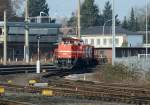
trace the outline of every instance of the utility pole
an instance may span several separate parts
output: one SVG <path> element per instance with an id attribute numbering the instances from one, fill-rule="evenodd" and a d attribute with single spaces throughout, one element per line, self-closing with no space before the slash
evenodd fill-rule
<path id="1" fill-rule="evenodd" d="M 81 4 L 80 0 L 78 0 L 78 38 L 81 38 L 81 19 L 80 10 Z"/>
<path id="2" fill-rule="evenodd" d="M 147 57 L 148 53 L 148 0 L 146 0 L 146 61 L 147 59 L 148 55 Z"/>
<path id="3" fill-rule="evenodd" d="M 113 41 L 112 46 L 112 65 L 116 64 L 115 63 L 116 52 L 115 49 L 115 33 L 116 35 L 115 28 L 115 0 L 112 0 L 112 10 L 113 8 L 112 13 L 112 43 Z"/>
<path id="4" fill-rule="evenodd" d="M 25 13 L 25 46 L 24 51 L 25 49 L 24 54 L 25 52 L 24 57 L 26 58 L 24 58 L 27 64 L 28 62 L 29 64 L 29 28 L 28 24 L 29 22 L 28 17 L 29 19 L 28 8 L 28 0 L 26 0 Z"/>
<path id="5" fill-rule="evenodd" d="M 3 64 L 6 65 L 7 63 L 7 13 L 5 9 L 4 14 L 4 44 L 3 57 L 4 61 Z"/>

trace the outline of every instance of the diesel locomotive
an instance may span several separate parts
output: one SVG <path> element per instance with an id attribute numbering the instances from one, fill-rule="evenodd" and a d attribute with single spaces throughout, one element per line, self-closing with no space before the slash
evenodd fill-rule
<path id="1" fill-rule="evenodd" d="M 88 45 L 83 42 L 83 40 L 76 38 L 70 38 L 66 37 L 68 38 L 63 38 L 61 42 L 59 43 L 58 44 L 58 45 L 54 52 L 54 61 L 57 66 L 57 67 L 65 69 L 71 69 L 75 67 L 80 67 L 96 65 L 97 63 L 97 61 L 94 55 L 94 46 Z"/>

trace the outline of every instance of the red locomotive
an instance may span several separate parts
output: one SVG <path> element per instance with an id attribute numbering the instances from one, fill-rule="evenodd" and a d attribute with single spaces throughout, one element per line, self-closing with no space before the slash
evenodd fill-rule
<path id="1" fill-rule="evenodd" d="M 60 68 L 70 69 L 74 67 L 79 67 L 83 66 L 92 65 L 96 64 L 96 59 L 94 57 L 94 48 L 93 46 L 84 44 L 84 43 L 81 39 L 69 38 L 63 38 L 61 42 L 58 44 L 58 48 L 56 49 L 55 50 L 55 61 L 56 65 Z"/>

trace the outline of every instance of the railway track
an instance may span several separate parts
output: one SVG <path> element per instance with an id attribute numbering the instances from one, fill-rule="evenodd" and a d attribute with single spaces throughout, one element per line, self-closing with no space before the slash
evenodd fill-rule
<path id="1" fill-rule="evenodd" d="M 123 87 L 123 85 L 119 84 L 103 84 L 105 83 L 99 84 L 94 84 L 78 81 L 78 82 L 67 80 L 62 80 L 64 79 L 58 80 L 53 80 L 52 78 L 51 83 L 49 80 L 49 87 L 45 88 L 35 87 L 25 86 L 21 86 L 4 84 L 0 84 L 0 85 L 5 87 L 7 89 L 5 90 L 13 91 L 18 92 L 16 93 L 23 92 L 37 94 L 41 94 L 41 91 L 44 89 L 48 89 L 52 91 L 53 91 L 53 96 L 73 97 L 77 98 L 86 99 L 99 100 L 113 102 L 119 102 L 135 104 L 142 105 L 149 105 L 150 103 L 150 90 L 146 88 L 137 87 L 131 86 L 127 87 Z"/>
<path id="2" fill-rule="evenodd" d="M 5 99 L 0 99 L 0 105 L 33 105 L 33 104 L 22 102 L 15 101 L 9 100 L 5 100 L 7 99 L 3 100 Z"/>
<path id="3" fill-rule="evenodd" d="M 68 96 L 75 96 L 87 98 L 92 99 L 99 99 L 109 101 L 116 101 L 128 103 L 132 103 L 137 104 L 135 103 L 142 104 L 150 104 L 150 90 L 147 88 L 137 87 L 133 86 L 123 87 L 126 85 L 116 84 L 109 84 L 99 83 L 95 84 L 90 82 L 91 83 L 86 83 L 79 81 L 81 82 L 74 82 L 66 80 L 63 81 L 61 78 L 60 83 L 59 83 L 54 80 L 52 83 L 52 81 L 48 81 L 50 82 L 49 84 L 53 87 L 55 87 L 56 95 L 57 93 L 57 89 L 60 89 L 61 86 L 62 91 L 61 95 Z M 59 95 L 59 92 L 58 93 Z"/>
<path id="4" fill-rule="evenodd" d="M 75 97 L 76 98 L 98 100 L 113 102 L 119 102 L 135 104 L 142 105 L 150 105 L 150 87 L 146 87 L 130 85 L 126 84 L 117 84 L 99 83 L 90 82 L 80 81 L 74 81 L 68 80 L 61 78 L 57 78 L 53 77 L 49 79 L 48 84 L 49 82 L 49 87 L 44 88 L 28 86 L 20 86 L 8 84 L 0 84 L 0 86 L 4 86 L 6 90 L 11 91 L 18 93 L 26 93 L 41 94 L 41 93 L 43 89 L 47 89 L 53 91 L 53 96 L 73 97 Z M 57 72 L 54 72 L 47 75 L 44 77 L 51 76 L 63 76 L 69 74 L 69 71 L 61 71 Z M 31 66 L 22 66 L 22 67 L 18 66 L 18 70 L 23 67 L 26 68 L 30 68 L 31 69 L 35 67 Z M 46 65 L 45 68 L 49 68 L 50 67 Z M 2 70 L 2 67 L 0 67 L 0 70 Z M 53 67 L 52 65 L 51 67 Z M 12 66 L 11 68 L 13 68 Z"/>
<path id="5" fill-rule="evenodd" d="M 0 66 L 0 75 L 17 74 L 15 73 L 32 73 L 36 72 L 36 65 L 9 65 L 7 66 Z M 53 65 L 41 65 L 41 69 L 43 70 L 50 71 L 55 71 L 56 69 L 57 68 Z"/>

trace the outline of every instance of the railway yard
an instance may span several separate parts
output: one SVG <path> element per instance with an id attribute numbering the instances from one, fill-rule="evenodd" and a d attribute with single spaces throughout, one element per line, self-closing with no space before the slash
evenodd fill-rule
<path id="1" fill-rule="evenodd" d="M 135 85 L 120 83 L 115 83 L 97 82 L 78 80 L 71 79 L 67 79 L 63 76 L 65 76 L 69 75 L 69 71 L 61 71 L 57 70 L 55 71 L 55 73 L 54 70 L 48 72 L 44 72 L 40 74 L 30 73 L 24 72 L 26 73 L 4 75 L 4 74 L 0 76 L 0 90 L 1 96 L 0 101 L 0 105 L 150 105 L 150 86 L 148 85 Z M 32 84 L 31 80 L 35 82 L 36 85 Z M 77 75 L 78 77 L 78 74 L 74 74 Z M 71 76 L 68 77 L 71 78 Z"/>

